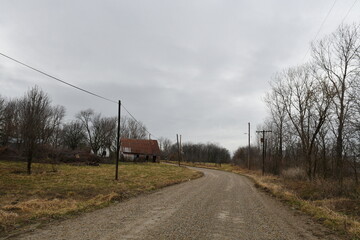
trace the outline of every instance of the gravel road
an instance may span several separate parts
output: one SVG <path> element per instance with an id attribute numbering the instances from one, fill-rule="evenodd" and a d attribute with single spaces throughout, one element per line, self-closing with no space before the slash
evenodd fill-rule
<path id="1" fill-rule="evenodd" d="M 195 180 L 165 188 L 156 192 L 135 198 L 89 213 L 84 214 L 76 218 L 57 222 L 23 235 L 17 236 L 17 239 L 49 239 L 53 240 L 62 239 L 67 240 L 72 239 L 76 240 L 91 239 L 111 240 L 116 239 L 245 239 L 339 239 L 328 230 L 318 224 L 313 222 L 310 218 L 290 209 L 277 200 L 256 189 L 253 183 L 245 177 L 231 173 L 205 169 L 197 169 L 205 173 L 204 177 Z"/>

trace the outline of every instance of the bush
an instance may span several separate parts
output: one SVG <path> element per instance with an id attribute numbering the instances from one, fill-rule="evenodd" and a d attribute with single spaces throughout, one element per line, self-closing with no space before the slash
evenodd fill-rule
<path id="1" fill-rule="evenodd" d="M 100 157 L 85 151 L 67 151 L 65 150 L 60 153 L 58 157 L 58 161 L 65 163 L 73 164 L 78 165 L 84 165 L 99 166 L 100 161 L 101 161 Z"/>
<path id="2" fill-rule="evenodd" d="M 0 159 L 5 160 L 17 160 L 21 158 L 19 151 L 18 151 L 14 148 L 7 146 L 3 146 L 5 147 L 0 147 Z"/>
<path id="3" fill-rule="evenodd" d="M 294 167 L 296 168 L 290 168 L 286 169 L 281 172 L 281 176 L 286 179 L 295 180 L 305 180 L 307 179 L 307 175 L 305 171 L 299 167 Z"/>

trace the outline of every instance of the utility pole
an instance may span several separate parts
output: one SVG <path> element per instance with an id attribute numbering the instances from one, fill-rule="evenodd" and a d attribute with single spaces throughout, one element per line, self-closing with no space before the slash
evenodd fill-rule
<path id="1" fill-rule="evenodd" d="M 248 124 L 248 165 L 247 163 L 248 166 L 249 171 L 250 169 L 250 121 Z"/>
<path id="2" fill-rule="evenodd" d="M 261 131 L 256 131 L 256 133 L 262 133 L 262 136 L 261 141 L 263 145 L 262 158 L 262 175 L 264 175 L 265 171 L 265 156 L 266 152 L 264 151 L 266 151 L 265 144 L 265 133 L 269 133 L 273 131 L 263 130 Z"/>
<path id="3" fill-rule="evenodd" d="M 118 118 L 117 135 L 117 146 L 116 163 L 116 167 L 115 180 L 118 180 L 118 167 L 119 163 L 120 149 L 120 143 L 121 145 L 120 136 L 120 129 L 121 109 L 121 102 L 119 99 L 118 104 Z"/>
<path id="4" fill-rule="evenodd" d="M 182 135 L 180 135 L 180 161 L 184 160 L 182 158 Z"/>
<path id="5" fill-rule="evenodd" d="M 178 154 L 178 164 L 180 167 L 180 149 L 179 138 L 178 134 L 176 134 L 177 140 Z"/>

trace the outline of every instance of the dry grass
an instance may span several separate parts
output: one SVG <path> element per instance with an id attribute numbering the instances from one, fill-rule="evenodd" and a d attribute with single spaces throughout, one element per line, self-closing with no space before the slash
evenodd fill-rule
<path id="1" fill-rule="evenodd" d="M 304 180 L 303 173 L 300 169 L 291 169 L 282 173 L 282 177 L 270 175 L 262 176 L 260 171 L 252 171 L 228 164 L 217 165 L 200 163 L 202 164 L 183 163 L 181 164 L 197 167 L 202 167 L 227 171 L 244 175 L 249 177 L 254 180 L 257 187 L 267 192 L 291 205 L 292 207 L 302 211 L 310 215 L 315 219 L 330 228 L 346 235 L 352 239 L 360 239 L 360 187 L 355 185 L 350 181 L 345 182 L 344 186 L 341 189 L 336 182 L 322 180 L 318 180 L 311 182 Z"/>
<path id="2" fill-rule="evenodd" d="M 142 164 L 122 163 L 119 168 L 119 181 L 114 180 L 115 169 L 114 165 L 102 165 L 98 167 L 60 165 L 54 166 L 47 164 L 33 164 L 33 175 L 27 175 L 25 171 L 26 163 L 19 163 L 0 161 L 0 235 L 3 235 L 17 228 L 30 223 L 41 221 L 45 221 L 52 218 L 61 218 L 84 211 L 105 206 L 114 201 L 118 201 L 166 186 L 196 178 L 202 176 L 202 174 L 186 168 L 181 168 L 163 164 L 156 164 L 146 163 Z"/>
<path id="3" fill-rule="evenodd" d="M 306 180 L 306 172 L 302 169 L 299 167 L 294 167 L 296 168 L 291 168 L 284 170 L 281 172 L 281 176 L 285 179 L 296 180 Z"/>

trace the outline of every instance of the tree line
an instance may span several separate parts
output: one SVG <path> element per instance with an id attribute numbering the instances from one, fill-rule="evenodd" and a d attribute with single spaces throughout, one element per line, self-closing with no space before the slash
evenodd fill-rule
<path id="1" fill-rule="evenodd" d="M 177 143 L 173 144 L 169 139 L 161 137 L 159 140 L 159 146 L 162 152 L 162 159 L 166 159 L 176 161 L 178 161 L 179 156 L 182 161 L 196 163 L 194 162 L 200 163 L 198 162 L 205 163 L 214 163 L 218 164 L 225 163 L 229 163 L 231 159 L 230 153 L 227 149 L 220 146 L 214 143 L 209 143 L 205 144 L 201 143 L 192 143 L 188 142 L 179 147 Z"/>
<path id="2" fill-rule="evenodd" d="M 284 169 L 295 167 L 303 169 L 310 180 L 320 177 L 337 179 L 341 185 L 345 178 L 352 177 L 358 183 L 358 173 L 360 165 L 360 65 L 360 25 L 355 24 L 351 25 L 342 25 L 333 33 L 311 44 L 311 60 L 305 64 L 285 69 L 277 73 L 270 82 L 271 90 L 266 94 L 265 102 L 269 111 L 269 116 L 263 124 L 257 130 L 272 130 L 272 133 L 267 135 L 266 143 L 267 161 L 267 170 L 277 174 Z"/>
<path id="3" fill-rule="evenodd" d="M 83 110 L 76 114 L 75 118 L 69 122 L 64 122 L 65 112 L 65 107 L 52 104 L 51 100 L 47 94 L 36 86 L 32 88 L 22 97 L 14 99 L 10 99 L 0 96 L 0 146 L 12 146 L 18 149 L 27 160 L 27 170 L 30 175 L 31 171 L 31 164 L 41 146 L 48 146 L 58 149 L 60 148 L 73 150 L 78 149 L 89 149 L 95 154 L 100 154 L 103 150 L 107 149 L 111 156 L 116 150 L 117 117 L 106 117 L 89 109 Z M 121 135 L 124 138 L 144 139 L 147 135 L 147 130 L 144 124 L 125 116 L 120 119 Z"/>

